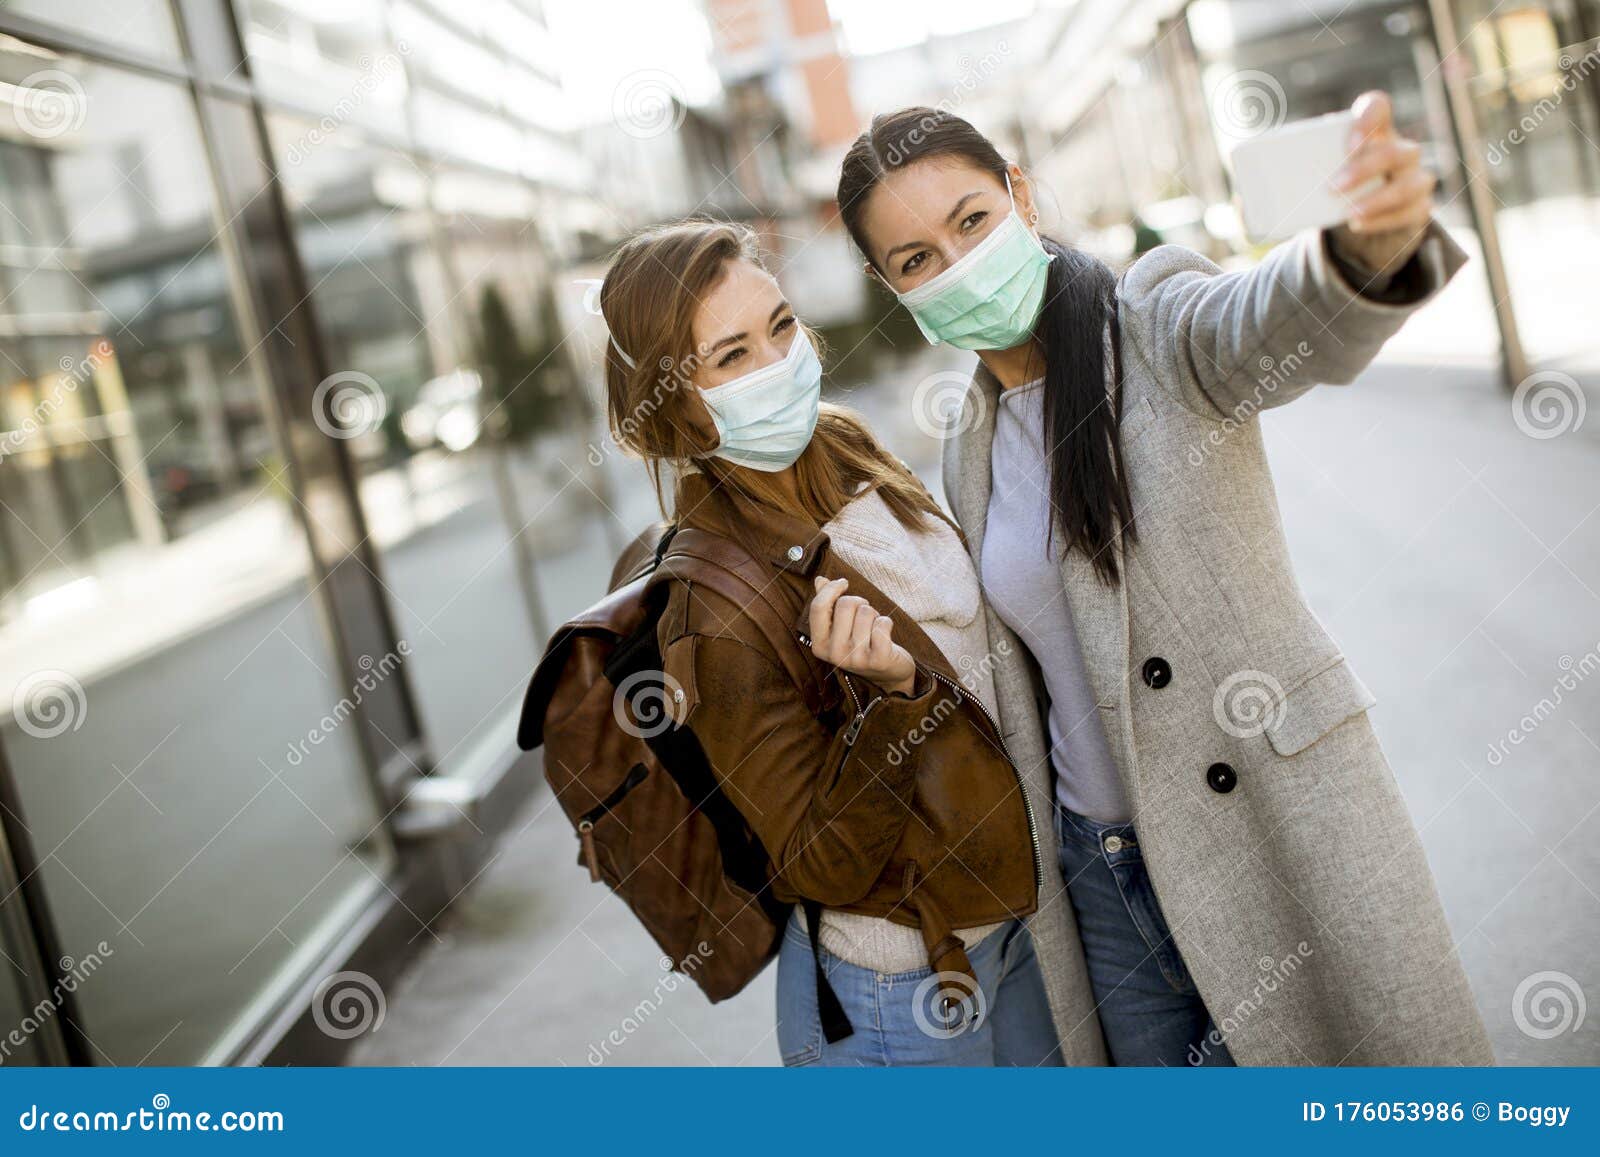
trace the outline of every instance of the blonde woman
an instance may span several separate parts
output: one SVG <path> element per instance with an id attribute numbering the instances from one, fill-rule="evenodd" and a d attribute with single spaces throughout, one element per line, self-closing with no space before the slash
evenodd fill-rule
<path id="1" fill-rule="evenodd" d="M 820 710 L 813 710 L 744 608 L 690 583 L 674 583 L 660 620 L 659 640 L 669 684 L 684 691 L 675 717 L 698 741 L 724 794 L 741 813 L 771 859 L 771 892 L 796 908 L 779 953 L 777 1039 L 787 1065 L 1059 1065 L 1057 1040 L 1025 919 L 1035 910 L 1042 871 L 1035 816 L 994 721 L 986 626 L 975 572 L 958 534 L 921 485 L 854 415 L 820 402 L 821 369 L 813 341 L 760 261 L 750 231 L 734 225 L 689 222 L 643 234 L 620 248 L 600 289 L 600 306 L 612 335 L 606 366 L 609 421 L 617 440 L 647 461 L 664 509 L 675 523 L 730 539 L 770 572 L 761 596 L 781 607 L 820 665 L 826 682 Z"/>

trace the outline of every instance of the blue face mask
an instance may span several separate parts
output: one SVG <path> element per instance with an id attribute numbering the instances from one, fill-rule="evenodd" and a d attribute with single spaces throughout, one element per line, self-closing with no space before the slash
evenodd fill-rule
<path id="1" fill-rule="evenodd" d="M 1050 256 L 1017 214 L 1013 197 L 1010 213 L 968 253 L 932 280 L 896 296 L 909 311 L 931 345 L 946 343 L 965 350 L 1010 349 L 1022 343 L 1031 333 L 1043 306 Z M 1005 180 L 1010 197 L 1009 175 Z"/>
<path id="2" fill-rule="evenodd" d="M 810 441 L 818 419 L 822 370 L 813 345 L 799 328 L 785 358 L 700 393 L 720 435 L 720 444 L 711 454 L 736 465 L 766 472 L 777 472 L 794 464 Z"/>

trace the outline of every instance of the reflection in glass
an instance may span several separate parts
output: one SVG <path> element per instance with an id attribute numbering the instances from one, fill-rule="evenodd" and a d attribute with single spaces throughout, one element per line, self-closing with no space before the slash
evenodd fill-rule
<path id="1" fill-rule="evenodd" d="M 475 196 L 473 182 L 438 187 L 405 156 L 369 145 L 342 127 L 282 174 L 294 214 L 293 223 L 329 360 L 336 372 L 362 375 L 381 396 L 382 423 L 350 443 L 359 470 L 361 502 L 400 634 L 414 650 L 408 667 L 437 762 L 450 772 L 486 748 L 500 754 L 511 748 L 516 700 L 541 643 L 529 624 L 531 589 L 526 555 L 513 541 L 515 494 L 494 418 L 494 382 L 486 383 L 478 359 L 480 281 L 495 280 L 518 323 L 525 323 L 535 281 L 528 238 L 510 227 L 474 231 L 471 243 L 441 245 L 427 201 Z M 305 137 L 305 123 L 275 118 L 268 126 L 277 149 Z M 528 193 L 519 186 L 496 186 L 505 212 L 526 214 Z"/>
<path id="2" fill-rule="evenodd" d="M 226 1056 L 246 1030 L 378 888 L 392 858 L 347 717 L 357 692 L 335 664 L 310 586 L 297 505 L 272 431 L 252 350 L 242 341 L 193 108 L 183 87 L 67 59 L 61 66 L 85 95 L 85 116 L 62 132 L 0 141 L 0 397 L 0 701 L 18 705 L 3 718 L 3 739 L 64 951 L 77 958 L 103 940 L 115 954 L 78 994 L 87 1032 L 102 1063 L 189 1063 Z M 0 70 L 19 63 L 0 51 Z"/>
<path id="3" fill-rule="evenodd" d="M 1472 71 L 1468 83 L 1496 214 L 1496 225 L 1525 351 L 1537 363 L 1581 358 L 1590 365 L 1600 353 L 1592 324 L 1592 272 L 1600 257 L 1600 93 L 1600 4 L 1497 4 L 1466 0 L 1458 13 L 1459 26 L 1468 35 L 1460 55 Z"/>
<path id="4" fill-rule="evenodd" d="M 413 50 L 411 40 L 391 41 L 385 29 L 384 0 L 342 0 L 334 4 L 289 0 L 237 0 L 235 7 L 240 16 L 252 77 L 262 92 L 270 98 L 315 110 L 327 110 L 331 120 L 366 126 L 397 137 L 404 135 L 405 59 Z M 301 149 L 310 150 L 310 140 L 281 156 L 286 163 L 295 163 Z"/>
<path id="5" fill-rule="evenodd" d="M 177 56 L 179 43 L 168 0 L 0 0 L 0 11 L 12 12 L 66 28 L 124 48 L 132 48 L 163 56 Z"/>

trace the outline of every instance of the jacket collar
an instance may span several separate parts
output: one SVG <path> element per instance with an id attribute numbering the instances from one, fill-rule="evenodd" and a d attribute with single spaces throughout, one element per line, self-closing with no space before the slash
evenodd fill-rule
<path id="1" fill-rule="evenodd" d="M 679 482 L 676 518 L 685 525 L 756 545 L 758 556 L 782 572 L 795 576 L 804 595 L 793 629 L 808 636 L 811 579 L 820 574 L 832 579 L 845 576 L 849 581 L 849 592 L 864 598 L 894 622 L 894 637 L 920 665 L 958 683 L 960 678 L 942 651 L 893 599 L 832 551 L 828 533 L 812 521 L 754 504 L 727 490 L 718 493 L 708 474 L 696 472 L 684 475 Z M 729 523 L 730 515 L 739 521 L 743 534 L 736 534 Z"/>
<path id="2" fill-rule="evenodd" d="M 760 558 L 784 571 L 808 577 L 814 574 L 829 545 L 828 535 L 812 521 L 746 501 L 733 492 L 716 488 L 708 475 L 698 471 L 684 475 L 679 482 L 675 517 L 681 524 L 757 545 Z M 743 534 L 736 534 L 730 520 L 737 520 Z"/>

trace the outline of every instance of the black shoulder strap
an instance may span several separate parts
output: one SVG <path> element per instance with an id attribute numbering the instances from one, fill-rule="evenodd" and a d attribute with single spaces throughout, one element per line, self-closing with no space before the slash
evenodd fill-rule
<path id="1" fill-rule="evenodd" d="M 827 1041 L 832 1044 L 853 1035 L 853 1027 L 826 975 L 820 958 L 820 936 L 821 906 L 819 902 L 807 899 L 800 902 L 808 927 L 808 933 L 813 957 L 817 994 L 819 1018 Z"/>

